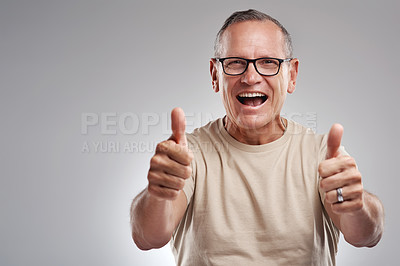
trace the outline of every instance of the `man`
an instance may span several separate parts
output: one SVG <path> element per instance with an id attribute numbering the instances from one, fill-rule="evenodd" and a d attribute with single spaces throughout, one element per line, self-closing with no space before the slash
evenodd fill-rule
<path id="1" fill-rule="evenodd" d="M 173 251 L 178 265 L 334 265 L 340 230 L 347 242 L 358 247 L 371 247 L 379 243 L 383 230 L 383 207 L 378 198 L 363 189 L 361 175 L 354 160 L 340 146 L 343 130 L 339 124 L 333 125 L 328 135 L 318 135 L 296 123 L 281 117 L 280 113 L 287 93 L 292 93 L 295 88 L 299 62 L 292 54 L 290 35 L 279 22 L 265 14 L 254 10 L 233 13 L 226 21 L 217 36 L 215 47 L 215 57 L 210 62 L 210 70 L 214 92 L 220 92 L 226 111 L 226 116 L 196 130 L 186 138 L 184 112 L 178 107 L 171 112 L 173 136 L 159 144 L 151 160 L 147 188 L 134 199 L 131 210 L 132 236 L 138 247 L 144 250 L 162 247 L 171 240 Z"/>

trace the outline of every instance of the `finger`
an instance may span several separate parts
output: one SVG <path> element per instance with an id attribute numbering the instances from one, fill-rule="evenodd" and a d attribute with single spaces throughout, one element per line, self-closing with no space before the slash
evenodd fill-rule
<path id="1" fill-rule="evenodd" d="M 350 169 L 343 172 L 333 175 L 328 178 L 321 179 L 320 184 L 319 184 L 322 191 L 327 192 L 332 190 L 336 190 L 338 188 L 343 187 L 354 184 L 361 184 L 361 174 L 355 169 Z"/>
<path id="2" fill-rule="evenodd" d="M 159 171 L 175 176 L 178 178 L 186 179 L 190 177 L 192 172 L 191 167 L 189 166 L 185 166 L 165 156 L 159 155 L 157 155 L 152 157 L 150 164 L 151 164 L 150 169 L 150 170 Z"/>
<path id="3" fill-rule="evenodd" d="M 357 199 L 362 197 L 363 189 L 363 188 L 362 184 L 355 184 L 351 185 L 342 187 L 342 192 L 343 200 L 345 201 Z M 337 189 L 335 189 L 330 191 L 326 192 L 325 197 L 326 202 L 333 204 L 334 203 L 338 203 L 338 196 Z"/>
<path id="4" fill-rule="evenodd" d="M 190 165 L 191 162 L 193 158 L 193 153 L 188 149 L 179 144 L 178 144 L 171 140 L 167 140 L 162 142 L 157 145 L 156 149 L 156 153 L 165 154 L 171 159 L 183 165 Z"/>
<path id="5" fill-rule="evenodd" d="M 173 176 L 160 171 L 151 171 L 153 172 L 149 172 L 148 176 L 149 184 L 160 186 L 163 188 L 167 188 L 177 190 L 181 190 L 183 189 L 185 184 L 185 180 L 184 179 Z"/>
<path id="6" fill-rule="evenodd" d="M 334 124 L 331 128 L 329 134 L 328 133 L 327 148 L 326 159 L 330 159 L 331 158 L 336 157 L 339 155 L 339 151 L 338 151 L 341 144 L 341 140 L 343 135 L 343 126 L 339 124 Z"/>
<path id="7" fill-rule="evenodd" d="M 349 213 L 357 211 L 362 209 L 363 207 L 363 201 L 359 199 L 356 199 L 352 200 L 347 200 L 340 203 L 335 203 L 331 205 L 331 208 L 333 212 L 338 214 Z"/>
<path id="8" fill-rule="evenodd" d="M 357 168 L 355 160 L 351 157 L 346 155 L 326 160 L 323 161 L 319 164 L 318 171 L 321 177 L 324 178 L 329 177 L 333 175 L 351 168 Z"/>
<path id="9" fill-rule="evenodd" d="M 184 112 L 181 108 L 177 107 L 172 110 L 171 115 L 171 124 L 172 134 L 171 138 L 177 142 L 177 143 L 182 145 L 187 146 L 187 142 L 185 133 L 186 121 L 185 117 Z"/>
<path id="10" fill-rule="evenodd" d="M 149 184 L 147 188 L 150 194 L 162 199 L 171 200 L 175 200 L 178 196 L 180 192 L 179 190 L 168 188 L 157 185 Z"/>

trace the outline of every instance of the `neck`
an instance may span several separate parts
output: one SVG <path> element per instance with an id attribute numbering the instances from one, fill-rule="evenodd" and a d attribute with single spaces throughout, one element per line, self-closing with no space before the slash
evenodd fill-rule
<path id="1" fill-rule="evenodd" d="M 286 132 L 287 124 L 287 120 L 278 116 L 273 120 L 267 124 L 260 128 L 242 128 L 234 123 L 226 116 L 223 121 L 224 121 L 224 126 L 228 133 L 234 138 L 238 141 L 245 144 L 254 145 L 260 145 L 269 143 L 274 141 L 280 138 Z"/>

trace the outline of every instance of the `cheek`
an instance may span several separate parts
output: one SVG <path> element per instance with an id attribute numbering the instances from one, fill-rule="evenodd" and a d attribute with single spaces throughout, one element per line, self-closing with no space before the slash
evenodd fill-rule
<path id="1" fill-rule="evenodd" d="M 287 82 L 285 82 L 285 80 L 281 78 L 273 80 L 271 80 L 269 82 L 270 87 L 273 88 L 273 99 L 271 104 L 275 106 L 279 106 L 282 105 L 286 98 L 286 94 Z"/>
<path id="2" fill-rule="evenodd" d="M 220 81 L 220 85 L 221 91 L 223 95 L 224 100 L 228 100 L 230 103 L 233 99 L 232 89 L 234 85 L 234 81 L 233 81 L 229 79 L 224 79 Z"/>
<path id="3" fill-rule="evenodd" d="M 221 98 L 223 102 L 226 112 L 231 116 L 236 116 L 239 111 L 240 113 L 240 108 L 237 104 L 236 99 L 232 91 L 237 81 L 233 79 L 222 79 L 224 80 L 220 80 L 220 86 Z"/>
<path id="4" fill-rule="evenodd" d="M 288 85 L 288 81 L 283 76 L 279 76 L 275 81 L 274 87 L 277 94 L 278 93 L 280 95 L 285 95 L 287 90 Z"/>

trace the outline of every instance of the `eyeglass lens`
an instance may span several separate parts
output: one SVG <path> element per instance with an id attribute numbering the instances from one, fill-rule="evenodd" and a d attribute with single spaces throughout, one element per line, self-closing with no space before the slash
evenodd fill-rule
<path id="1" fill-rule="evenodd" d="M 265 75 L 275 75 L 279 71 L 280 63 L 278 60 L 269 58 L 260 58 L 255 61 L 255 65 L 256 69 L 260 74 Z M 246 60 L 239 58 L 228 58 L 223 61 L 223 66 L 226 73 L 232 75 L 239 75 L 244 73 L 247 67 L 248 62 Z"/>

